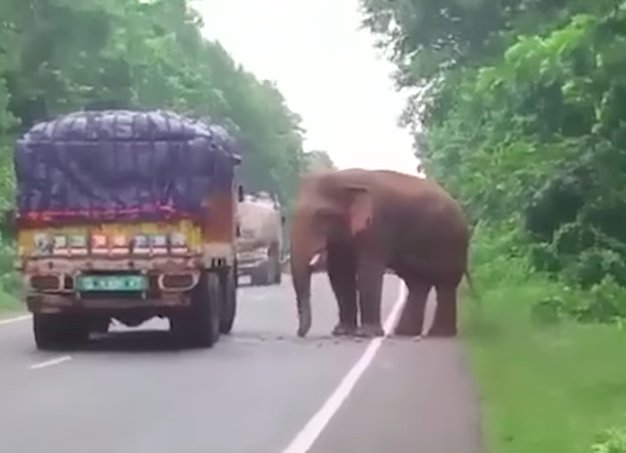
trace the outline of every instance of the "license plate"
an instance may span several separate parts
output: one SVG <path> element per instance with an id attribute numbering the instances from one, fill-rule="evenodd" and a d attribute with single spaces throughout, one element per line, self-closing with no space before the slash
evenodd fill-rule
<path id="1" fill-rule="evenodd" d="M 127 276 L 79 276 L 77 280 L 77 290 L 81 292 L 98 291 L 127 291 L 131 292 L 136 291 L 144 291 L 147 286 L 146 278 L 143 276 L 129 275 Z"/>

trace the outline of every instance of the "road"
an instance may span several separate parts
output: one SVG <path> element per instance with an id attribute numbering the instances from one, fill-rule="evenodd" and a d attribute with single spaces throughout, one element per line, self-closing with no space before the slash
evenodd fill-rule
<path id="1" fill-rule="evenodd" d="M 94 340 L 86 350 L 64 354 L 39 352 L 34 348 L 29 320 L 0 324 L 0 451 L 8 453 L 40 453 L 44 451 L 71 453 L 350 453 L 410 452 L 439 453 L 478 453 L 482 451 L 476 398 L 466 368 L 462 346 L 455 340 L 420 340 L 388 338 L 369 341 L 330 338 L 329 333 L 336 319 L 336 308 L 325 274 L 317 274 L 313 283 L 313 329 L 305 339 L 295 337 L 295 310 L 289 277 L 284 279 L 281 287 L 241 287 L 238 317 L 232 334 L 209 350 L 177 350 L 170 344 L 165 322 L 155 321 L 138 330 L 116 328 L 114 334 Z M 387 319 L 396 307 L 401 290 L 398 279 L 387 275 L 383 295 L 383 313 Z"/>

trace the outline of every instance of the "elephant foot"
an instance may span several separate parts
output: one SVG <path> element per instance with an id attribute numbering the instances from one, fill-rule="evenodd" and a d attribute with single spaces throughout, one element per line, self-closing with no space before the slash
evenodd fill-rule
<path id="1" fill-rule="evenodd" d="M 356 329 L 355 336 L 363 338 L 368 338 L 381 337 L 385 335 L 383 328 L 378 324 L 364 324 Z"/>
<path id="2" fill-rule="evenodd" d="M 435 326 L 434 324 L 428 333 L 428 337 L 455 337 L 457 334 L 457 328 L 454 326 Z"/>
<path id="3" fill-rule="evenodd" d="M 399 336 L 413 337 L 417 337 L 422 335 L 422 330 L 419 326 L 415 325 L 408 325 L 398 324 L 394 330 L 394 335 Z"/>
<path id="4" fill-rule="evenodd" d="M 335 336 L 350 336 L 355 335 L 357 328 L 355 325 L 344 324 L 342 323 L 338 323 L 334 328 L 332 331 L 332 335 Z"/>

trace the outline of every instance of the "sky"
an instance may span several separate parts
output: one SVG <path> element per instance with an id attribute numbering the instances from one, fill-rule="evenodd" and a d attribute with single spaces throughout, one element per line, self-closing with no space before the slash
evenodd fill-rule
<path id="1" fill-rule="evenodd" d="M 412 139 L 408 131 L 396 125 L 405 102 L 404 97 L 395 91 L 390 77 L 393 67 L 373 46 L 374 38 L 368 31 L 360 28 L 360 15 L 357 0 L 194 0 L 193 5 L 202 15 L 205 22 L 204 34 L 206 38 L 220 41 L 233 58 L 260 79 L 274 80 L 285 97 L 290 109 L 302 116 L 306 132 L 305 150 L 326 150 L 338 168 L 354 167 L 388 169 L 414 173 L 417 163 L 412 148 Z"/>

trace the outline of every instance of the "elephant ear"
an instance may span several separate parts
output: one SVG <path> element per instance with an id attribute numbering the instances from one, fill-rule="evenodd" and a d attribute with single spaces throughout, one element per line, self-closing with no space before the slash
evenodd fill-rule
<path id="1" fill-rule="evenodd" d="M 367 188 L 360 186 L 351 186 L 346 188 L 349 195 L 348 207 L 347 214 L 350 231 L 353 236 L 368 228 L 372 221 L 373 213 L 373 209 L 371 197 Z"/>

